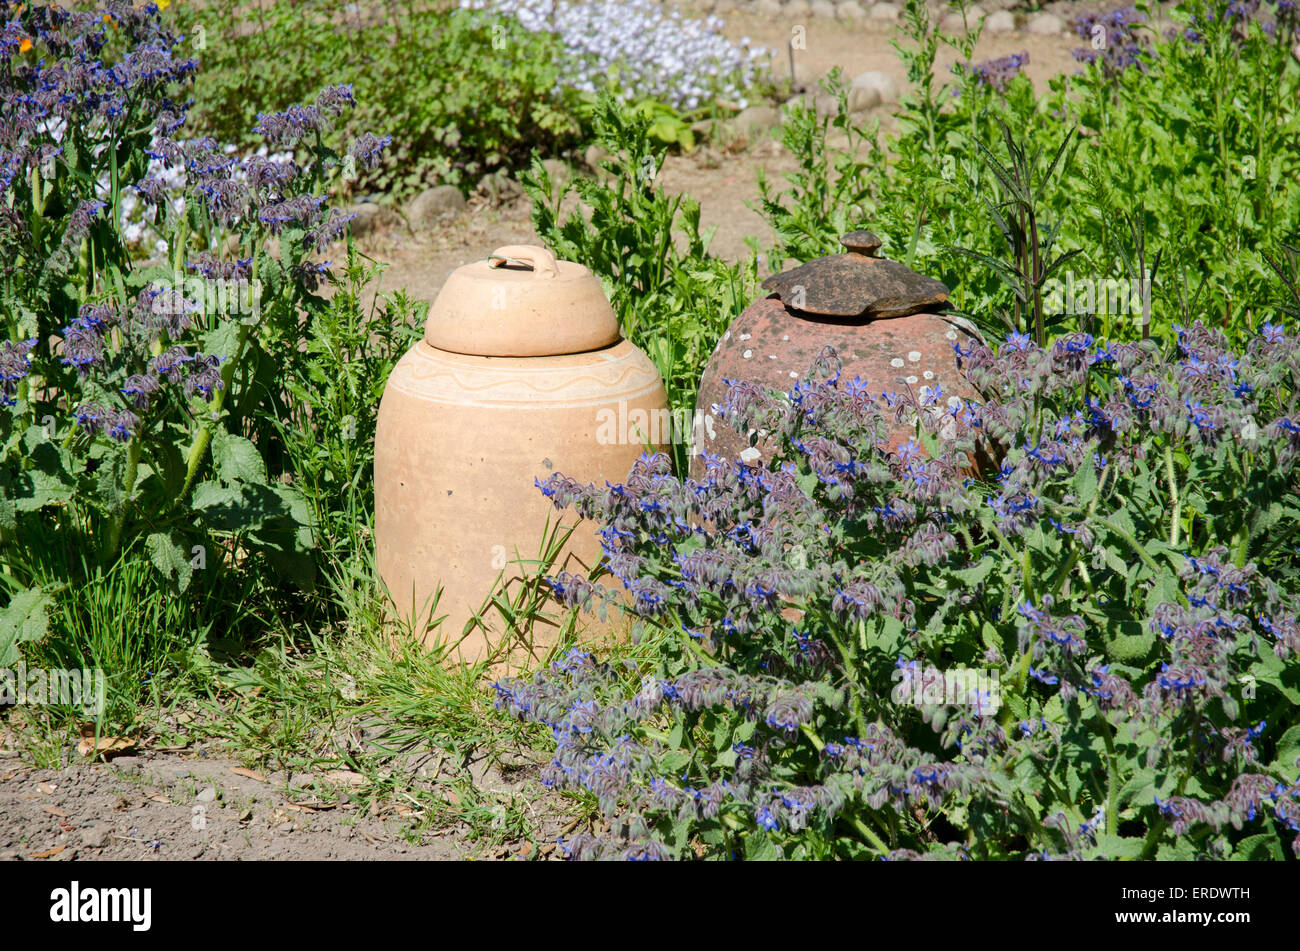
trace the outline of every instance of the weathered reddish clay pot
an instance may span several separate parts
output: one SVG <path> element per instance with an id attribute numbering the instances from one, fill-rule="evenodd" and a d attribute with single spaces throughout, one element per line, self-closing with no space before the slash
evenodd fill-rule
<path id="1" fill-rule="evenodd" d="M 411 623 L 427 645 L 459 643 L 450 659 L 478 660 L 507 632 L 497 611 L 482 616 L 488 627 L 470 623 L 504 568 L 517 573 L 516 557 L 536 558 L 547 521 L 578 522 L 571 512 L 557 513 L 533 482 L 558 471 L 582 481 L 621 481 L 644 448 L 634 433 L 621 431 L 611 440 L 608 419 L 666 416 L 666 394 L 655 367 L 641 351 L 619 337 L 618 323 L 597 279 L 584 266 L 557 260 L 543 248 L 511 246 L 453 272 L 431 308 L 423 340 L 404 356 L 391 373 L 380 407 L 376 440 L 376 552 L 378 569 L 392 599 L 390 610 Z M 555 570 L 588 571 L 601 557 L 594 526 L 582 522 L 573 533 Z M 534 646 L 548 647 L 543 632 L 533 630 Z M 435 611 L 430 610 L 434 591 L 443 589 Z"/>
<path id="2" fill-rule="evenodd" d="M 775 448 L 771 439 L 760 433 L 752 447 L 749 435 L 738 433 L 715 416 L 712 407 L 725 401 L 728 380 L 749 380 L 788 392 L 806 373 L 824 347 L 834 346 L 843 365 L 842 379 L 863 378 L 874 392 L 941 386 L 944 397 L 976 398 L 975 389 L 956 371 L 954 343 L 968 348 L 974 328 L 959 318 L 943 315 L 949 290 L 940 282 L 918 275 L 898 263 L 874 256 L 881 242 L 868 232 L 854 232 L 841 239 L 849 253 L 821 258 L 768 279 L 762 286 L 775 293 L 756 301 L 736 318 L 721 338 L 700 380 L 693 445 L 698 450 L 691 463 L 691 476 L 701 477 L 705 469 L 699 451 L 734 459 L 745 454 L 746 461 L 760 466 Z M 914 422 L 906 419 L 889 433 L 892 448 L 914 436 Z"/>

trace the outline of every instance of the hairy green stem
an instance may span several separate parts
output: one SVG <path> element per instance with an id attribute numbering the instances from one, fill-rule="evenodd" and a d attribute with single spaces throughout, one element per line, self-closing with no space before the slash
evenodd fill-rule
<path id="1" fill-rule="evenodd" d="M 1097 718 L 1107 755 L 1106 798 L 1106 830 L 1109 835 L 1116 835 L 1118 823 L 1118 800 L 1116 754 L 1110 725 L 1098 706 Z"/>
<path id="2" fill-rule="evenodd" d="M 888 854 L 890 850 L 887 844 L 880 838 L 878 834 L 867 825 L 857 816 L 852 816 L 851 821 L 857 831 L 867 838 L 882 854 Z"/>
<path id="3" fill-rule="evenodd" d="M 1164 458 L 1171 499 L 1171 512 L 1169 538 L 1171 547 L 1178 547 L 1181 524 L 1181 516 L 1178 483 L 1171 447 L 1167 445 L 1164 451 Z"/>
<path id="4" fill-rule="evenodd" d="M 124 495 L 120 508 L 111 521 L 105 549 L 102 554 L 104 565 L 109 564 L 116 558 L 125 522 L 129 512 L 131 498 L 138 472 L 138 466 L 141 454 L 141 441 L 138 437 L 132 439 L 128 445 L 127 451 L 126 470 L 124 478 Z"/>
<path id="5" fill-rule="evenodd" d="M 191 489 L 211 442 L 214 422 L 219 416 L 226 397 L 231 388 L 235 369 L 242 358 L 249 334 L 250 325 L 241 323 L 237 332 L 237 341 L 235 353 L 222 370 L 221 375 L 223 386 L 215 395 L 210 407 L 210 411 L 204 419 L 187 455 L 185 480 L 177 499 L 181 500 L 186 497 Z"/>

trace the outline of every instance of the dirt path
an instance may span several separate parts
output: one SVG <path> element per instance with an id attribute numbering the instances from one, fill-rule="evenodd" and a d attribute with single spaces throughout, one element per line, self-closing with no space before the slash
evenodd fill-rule
<path id="1" fill-rule="evenodd" d="M 411 796 L 368 797 L 366 777 L 343 769 L 311 774 L 263 773 L 242 768 L 237 762 L 201 750 L 189 752 L 151 752 L 91 765 L 71 765 L 57 770 L 33 768 L 15 759 L 0 759 L 0 860 L 49 861 L 89 860 L 410 859 L 519 859 L 551 856 L 565 816 L 547 812 L 533 769 L 512 770 L 509 779 L 484 761 L 475 765 L 481 793 L 496 799 L 503 827 L 507 820 L 507 801 L 527 799 L 534 812 L 535 841 L 503 835 L 496 840 L 470 841 L 467 827 L 454 822 L 438 825 Z M 439 777 L 412 776 L 414 785 L 434 785 Z"/>

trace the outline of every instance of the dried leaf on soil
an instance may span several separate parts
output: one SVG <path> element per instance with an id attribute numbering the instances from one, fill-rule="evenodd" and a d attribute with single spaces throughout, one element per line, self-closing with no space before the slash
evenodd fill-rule
<path id="1" fill-rule="evenodd" d="M 97 740 L 92 737 L 84 737 L 77 743 L 77 751 L 82 757 L 102 756 L 107 757 L 134 749 L 135 741 L 122 737 L 101 737 Z"/>

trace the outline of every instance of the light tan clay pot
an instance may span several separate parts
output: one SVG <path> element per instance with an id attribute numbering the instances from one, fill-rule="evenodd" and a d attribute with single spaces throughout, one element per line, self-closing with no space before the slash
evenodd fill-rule
<path id="1" fill-rule="evenodd" d="M 476 625 L 462 638 L 472 617 L 491 592 L 503 569 L 519 575 L 516 558 L 537 558 L 547 520 L 577 526 L 552 573 L 565 569 L 586 573 L 601 555 L 596 528 L 570 511 L 557 512 L 534 484 L 557 471 L 584 482 L 622 481 L 644 448 L 634 427 L 610 426 L 609 419 L 666 417 L 666 394 L 654 365 L 638 348 L 620 339 L 617 321 L 597 278 L 582 265 L 558 260 L 541 247 L 510 246 L 452 273 L 430 309 L 424 339 L 401 359 L 391 374 L 379 410 L 375 459 L 377 568 L 391 596 L 390 610 L 411 623 L 427 646 L 458 644 L 448 659 L 477 661 L 508 632 L 496 611 L 484 615 L 488 631 Z M 533 630 L 534 647 L 547 647 L 544 632 Z M 437 587 L 443 590 L 435 611 L 428 610 Z"/>

